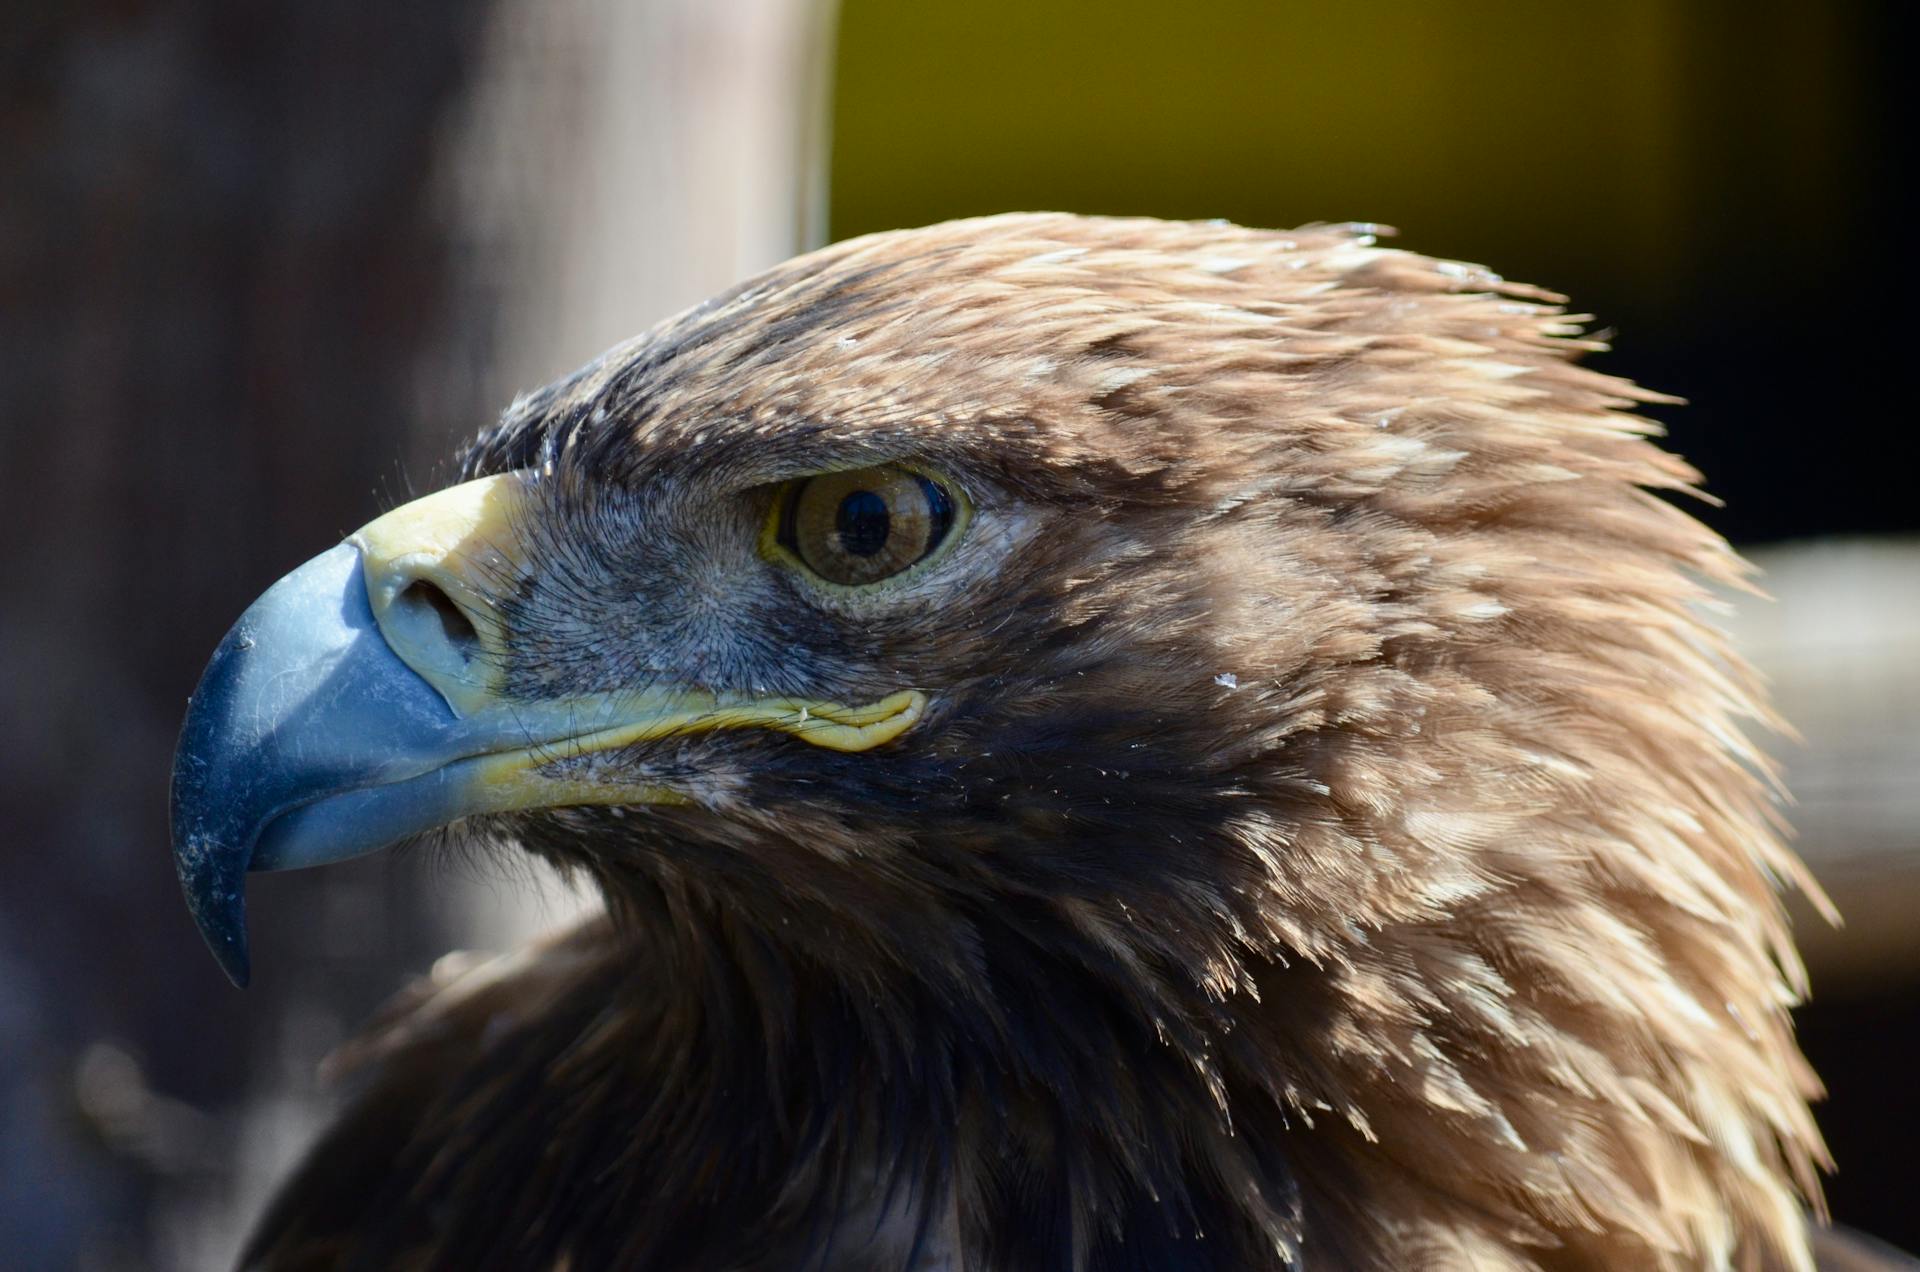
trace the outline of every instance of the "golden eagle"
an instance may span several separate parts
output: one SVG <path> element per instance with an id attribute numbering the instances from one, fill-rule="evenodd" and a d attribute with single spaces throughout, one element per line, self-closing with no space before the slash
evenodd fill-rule
<path id="1" fill-rule="evenodd" d="M 331 861 L 429 832 L 532 853 L 598 887 L 606 913 L 543 946 L 433 978 L 351 1048 L 361 1088 L 264 1217 L 244 1261 L 265 1268 L 808 1269 L 1805 1269 L 1823 1154 L 1787 1012 L 1803 989 L 1777 886 L 1813 887 L 1782 843 L 1770 768 L 1745 733 L 1772 720 L 1753 676 L 1702 609 L 1744 566 L 1719 538 L 1662 497 L 1697 480 L 1630 410 L 1658 396 L 1575 363 L 1594 343 L 1552 293 L 1380 244 L 1368 225 L 1264 232 L 1213 224 L 1018 214 L 861 238 L 792 261 L 659 326 L 514 406 L 464 451 L 461 483 L 392 511 L 276 584 L 236 623 L 193 698 L 174 772 L 174 851 L 194 916 L 230 975 L 245 981 L 243 873 Z"/>

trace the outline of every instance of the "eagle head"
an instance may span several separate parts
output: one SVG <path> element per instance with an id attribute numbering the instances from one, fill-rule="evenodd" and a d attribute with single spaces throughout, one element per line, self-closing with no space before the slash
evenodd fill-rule
<path id="1" fill-rule="evenodd" d="M 1701 610 L 1742 568 L 1720 539 L 1653 491 L 1687 491 L 1696 476 L 1626 410 L 1655 396 L 1575 363 L 1589 342 L 1551 294 L 1379 244 L 1365 225 L 1261 233 L 1232 226 L 1023 214 L 852 240 L 791 262 L 685 313 L 515 404 L 464 452 L 461 483 L 391 511 L 275 585 L 235 624 L 194 696 L 174 774 L 175 855 L 192 910 L 228 973 L 244 981 L 243 873 L 324 862 L 429 833 L 526 849 L 599 886 L 633 996 L 695 995 L 710 1064 L 743 1047 L 800 1103 L 845 1111 L 844 1159 L 882 1177 L 910 1158 L 927 1214 L 955 1213 L 955 1241 L 1065 1267 L 1001 1231 L 1064 1231 L 1076 1251 L 1210 1248 L 1244 1268 L 1324 1250 L 1336 1266 L 1797 1266 L 1806 1258 L 1800 1206 L 1821 1153 L 1786 1013 L 1800 982 L 1773 880 L 1801 878 L 1772 816 L 1769 770 L 1741 729 L 1769 717 L 1751 676 Z"/>

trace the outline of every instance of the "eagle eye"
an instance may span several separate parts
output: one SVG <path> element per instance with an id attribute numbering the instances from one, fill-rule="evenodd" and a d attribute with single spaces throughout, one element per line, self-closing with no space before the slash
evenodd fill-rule
<path id="1" fill-rule="evenodd" d="M 816 475 L 787 483 L 777 499 L 775 542 L 811 573 L 829 584 L 858 587 L 888 579 L 929 558 L 952 536 L 962 505 L 941 482 L 904 467 L 888 465 Z"/>

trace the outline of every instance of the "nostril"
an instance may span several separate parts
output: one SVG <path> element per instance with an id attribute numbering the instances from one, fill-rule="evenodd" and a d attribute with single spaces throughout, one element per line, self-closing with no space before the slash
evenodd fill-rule
<path id="1" fill-rule="evenodd" d="M 469 660 L 478 652 L 480 641 L 474 625 L 443 589 L 426 579 L 416 579 L 395 597 L 395 606 L 406 614 L 409 626 L 422 633 L 432 630 L 436 623 L 443 638 L 463 662 Z"/>

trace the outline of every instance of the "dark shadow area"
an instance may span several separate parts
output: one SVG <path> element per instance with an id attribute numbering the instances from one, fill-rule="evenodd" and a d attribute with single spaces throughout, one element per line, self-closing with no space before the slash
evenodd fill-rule
<path id="1" fill-rule="evenodd" d="M 309 1056 L 343 1035 L 446 944 L 412 866 L 387 861 L 329 876 L 293 875 L 252 890 L 256 941 L 267 969 L 249 996 L 224 983 L 188 918 L 167 848 L 167 773 L 186 698 L 225 626 L 274 578 L 393 503 L 410 438 L 445 421 L 420 419 L 419 359 L 441 328 L 446 258 L 428 196 L 436 125 L 458 92 L 481 7 L 455 3 L 293 5 L 100 3 L 10 3 L 0 21 L 0 421 L 8 467 L 0 520 L 0 1179 L 0 1264 L 31 1269 L 212 1266 L 181 1227 L 196 1206 L 216 1212 L 262 1186 L 245 1168 L 292 1147 L 242 1143 L 238 1108 L 313 1088 Z"/>
<path id="2" fill-rule="evenodd" d="M 1831 1091 L 1818 1113 L 1839 1169 L 1827 1182 L 1827 1195 L 1834 1214 L 1908 1250 L 1920 1249 L 1920 1208 L 1916 1208 L 1912 1130 L 1920 1124 L 1920 1083 L 1914 1082 L 1915 1058 L 1920 1055 L 1920 984 L 1908 982 L 1849 997 L 1819 996 L 1797 1014 L 1801 1041 L 1807 1055 Z"/>

